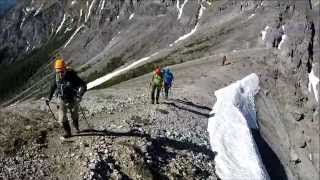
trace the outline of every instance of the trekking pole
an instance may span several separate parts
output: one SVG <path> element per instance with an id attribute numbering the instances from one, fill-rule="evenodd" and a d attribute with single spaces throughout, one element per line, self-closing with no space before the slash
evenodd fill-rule
<path id="1" fill-rule="evenodd" d="M 48 107 L 50 112 L 51 112 L 52 115 L 54 119 L 54 120 L 58 121 L 57 120 L 49 104 L 47 104 Z"/>
<path id="2" fill-rule="evenodd" d="M 90 124 L 89 124 L 84 112 L 84 111 L 80 105 L 79 103 L 80 110 L 83 116 L 83 117 L 85 120 L 87 124 L 87 126 L 90 127 L 88 128 L 92 130 L 93 129 Z"/>

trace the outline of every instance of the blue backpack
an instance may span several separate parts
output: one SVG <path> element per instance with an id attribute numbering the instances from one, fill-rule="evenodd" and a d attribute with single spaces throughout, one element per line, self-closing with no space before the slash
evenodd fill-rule
<path id="1" fill-rule="evenodd" d="M 174 78 L 172 72 L 168 69 L 167 68 L 164 72 L 164 76 L 163 74 L 164 79 L 164 83 L 169 85 L 170 87 Z"/>

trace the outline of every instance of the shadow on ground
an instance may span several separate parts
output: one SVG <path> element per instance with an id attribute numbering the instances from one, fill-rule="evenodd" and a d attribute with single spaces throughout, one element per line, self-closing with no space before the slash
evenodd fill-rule
<path id="1" fill-rule="evenodd" d="M 155 144 L 157 144 L 161 146 L 166 146 L 171 147 L 177 150 L 187 150 L 191 151 L 195 153 L 202 153 L 214 158 L 215 154 L 214 152 L 207 148 L 207 146 L 202 145 L 198 145 L 194 143 L 186 141 L 181 142 L 176 140 L 165 137 L 160 137 L 152 138 L 149 134 L 143 133 L 139 131 L 134 129 L 126 132 L 117 132 L 105 130 L 86 129 L 81 131 L 80 132 L 80 133 L 73 136 L 105 136 L 122 137 L 126 136 L 137 137 L 142 137 Z"/>
<path id="2" fill-rule="evenodd" d="M 173 99 L 174 101 L 187 105 L 192 106 L 197 108 L 206 110 L 211 111 L 212 109 L 206 106 L 196 104 L 191 101 L 184 99 L 185 100 L 177 99 Z"/>
<path id="3" fill-rule="evenodd" d="M 187 100 L 175 99 L 171 99 L 172 102 L 164 102 L 164 104 L 171 106 L 172 106 L 181 110 L 187 111 L 204 117 L 207 118 L 209 118 L 209 113 L 211 110 L 210 108 L 205 106 L 199 105 L 196 104 L 192 102 Z M 207 112 L 202 112 L 204 110 Z M 196 108 L 197 110 L 194 109 Z"/>
<path id="4" fill-rule="evenodd" d="M 261 156 L 262 160 L 271 179 L 272 180 L 276 180 L 280 179 L 283 180 L 287 180 L 288 178 L 285 171 L 284 167 L 278 157 L 275 153 L 263 138 L 258 130 L 251 130 L 256 143 Z"/>
<path id="5" fill-rule="evenodd" d="M 197 154 L 201 153 L 206 156 L 206 160 L 214 160 L 216 153 L 212 151 L 206 146 L 202 145 L 198 145 L 194 143 L 186 141 L 179 141 L 165 137 L 152 137 L 148 134 L 141 132 L 137 130 L 133 130 L 126 132 L 116 132 L 105 130 L 85 129 L 87 130 L 83 130 L 78 134 L 74 136 L 104 136 L 123 137 L 127 136 L 145 138 L 149 143 L 146 148 L 146 152 L 144 152 L 138 147 L 134 148 L 135 152 L 139 154 L 143 158 L 145 163 L 152 174 L 154 179 L 169 179 L 165 174 L 161 173 L 161 167 L 163 167 L 170 163 L 171 160 L 176 158 L 177 154 L 177 151 L 182 151 L 186 152 L 191 153 L 189 158 L 193 158 L 191 154 Z M 204 170 L 202 172 L 201 169 L 199 174 L 204 177 L 209 174 L 209 173 Z"/>

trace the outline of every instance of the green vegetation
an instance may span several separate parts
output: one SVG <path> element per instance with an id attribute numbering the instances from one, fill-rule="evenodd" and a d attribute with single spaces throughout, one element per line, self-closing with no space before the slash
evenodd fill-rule
<path id="1" fill-rule="evenodd" d="M 117 68 L 125 64 L 125 62 L 120 58 L 122 57 L 115 57 L 111 59 L 110 59 L 106 66 L 100 71 L 96 71 L 88 76 L 89 77 L 85 78 L 87 82 L 89 82 L 98 78 L 108 73 L 110 73 L 116 69 Z M 82 70 L 84 71 L 83 68 Z"/>
<path id="2" fill-rule="evenodd" d="M 46 66 L 48 70 L 47 64 L 54 54 L 59 47 L 63 45 L 72 32 L 70 32 L 63 36 L 55 36 L 50 38 L 41 48 L 33 50 L 31 53 L 25 56 L 21 59 L 19 59 L 12 64 L 8 65 L 0 65 L 1 70 L 0 73 L 0 102 L 10 99 L 14 95 L 31 86 L 32 85 L 25 83 L 31 80 L 34 82 L 36 82 L 42 78 L 45 73 L 37 71 L 42 67 Z"/>

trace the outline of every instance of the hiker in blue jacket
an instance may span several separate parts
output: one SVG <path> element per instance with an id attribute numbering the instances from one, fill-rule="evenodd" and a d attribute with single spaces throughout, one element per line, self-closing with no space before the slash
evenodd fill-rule
<path id="1" fill-rule="evenodd" d="M 166 68 L 168 69 L 164 69 L 162 72 L 164 81 L 164 83 L 165 99 L 169 99 L 168 98 L 169 89 L 172 87 L 172 83 L 174 79 L 173 73 L 169 70 L 171 69 Z"/>

